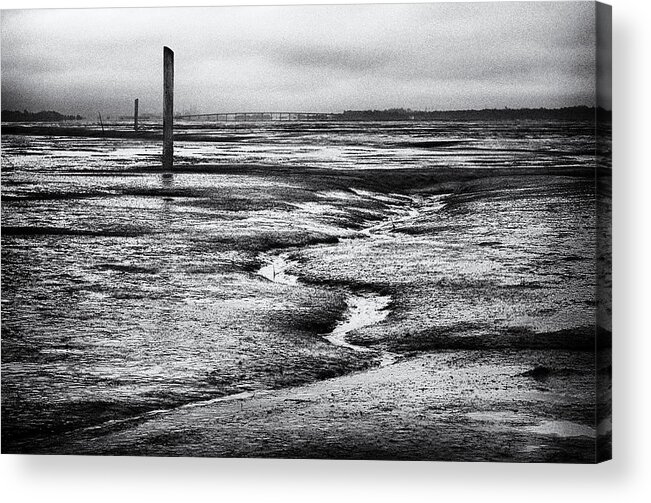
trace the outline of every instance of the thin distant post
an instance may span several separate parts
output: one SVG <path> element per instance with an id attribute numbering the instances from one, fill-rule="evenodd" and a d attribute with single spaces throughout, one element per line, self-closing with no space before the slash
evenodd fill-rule
<path id="1" fill-rule="evenodd" d="M 139 100 L 136 98 L 134 102 L 134 130 L 137 131 L 138 131 L 138 112 Z"/>
<path id="2" fill-rule="evenodd" d="M 98 112 L 99 122 L 101 126 L 102 132 L 103 137 L 104 135 L 104 127 L 102 119 L 101 114 L 102 113 Z"/>
<path id="3" fill-rule="evenodd" d="M 164 46 L 163 51 L 163 166 L 164 170 L 171 170 L 173 166 L 173 104 L 174 82 L 174 52 L 169 48 Z"/>

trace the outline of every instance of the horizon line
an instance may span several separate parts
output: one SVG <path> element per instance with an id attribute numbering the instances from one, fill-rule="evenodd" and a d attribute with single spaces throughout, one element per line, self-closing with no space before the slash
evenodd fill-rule
<path id="1" fill-rule="evenodd" d="M 500 111 L 538 111 L 542 110 L 551 111 L 556 111 L 572 109 L 589 109 L 602 110 L 608 112 L 612 112 L 612 108 L 607 108 L 600 105 L 569 105 L 558 107 L 520 107 L 516 108 L 507 106 L 501 107 L 446 109 L 440 109 L 432 110 L 395 107 L 380 109 L 375 108 L 359 109 L 346 109 L 339 111 L 283 111 L 279 110 L 259 111 L 215 112 L 202 112 L 198 113 L 188 112 L 178 112 L 173 117 L 196 116 L 223 115 L 256 114 L 295 114 L 318 115 L 340 115 L 349 112 L 402 113 L 444 113 L 467 112 Z M 63 115 L 81 115 L 72 113 L 71 114 L 59 112 L 55 110 L 40 110 L 36 112 L 32 112 L 27 109 L 20 110 L 16 109 L 3 108 L 0 113 L 15 113 L 13 112 L 34 114 L 45 113 L 57 113 Z M 143 111 L 138 115 L 158 115 L 160 112 L 153 112 Z"/>

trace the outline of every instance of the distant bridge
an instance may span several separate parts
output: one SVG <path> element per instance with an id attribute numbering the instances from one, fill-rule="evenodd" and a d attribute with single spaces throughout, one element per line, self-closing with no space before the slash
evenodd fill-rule
<path id="1" fill-rule="evenodd" d="M 239 122 L 246 121 L 308 121 L 333 120 L 341 114 L 333 113 L 299 112 L 230 112 L 228 113 L 185 114 L 181 115 L 175 115 L 175 119 L 208 121 L 221 122 L 235 121 Z"/>

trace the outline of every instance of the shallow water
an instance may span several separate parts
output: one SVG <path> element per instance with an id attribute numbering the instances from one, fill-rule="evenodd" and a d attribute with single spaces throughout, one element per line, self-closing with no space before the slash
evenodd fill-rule
<path id="1" fill-rule="evenodd" d="M 264 265 L 258 270 L 258 274 L 273 282 L 288 285 L 295 285 L 298 281 L 298 276 L 287 273 L 287 269 L 291 268 L 295 263 L 281 254 L 271 259 L 268 264 Z"/>
<path id="2" fill-rule="evenodd" d="M 495 167 L 575 167 L 584 165 L 585 156 L 594 154 L 594 130 L 590 124 L 554 121 L 473 122 L 436 121 L 432 122 L 320 123 L 206 123 L 180 122 L 174 126 L 178 133 L 201 131 L 202 136 L 211 137 L 212 141 L 185 141 L 175 143 L 175 157 L 180 163 L 205 164 L 229 164 L 264 163 L 344 169 L 400 169 L 418 167 L 490 168 Z M 63 168 L 87 170 L 144 166 L 160 159 L 159 142 L 122 139 L 48 137 L 27 137 L 6 138 L 2 150 L 7 149 L 2 168 L 19 168 L 27 172 L 42 172 L 43 167 L 59 170 Z M 126 128 L 128 124 L 122 123 L 110 127 Z M 223 141 L 235 136 L 237 141 Z"/>
<path id="3" fill-rule="evenodd" d="M 584 436 L 592 438 L 596 438 L 596 433 L 595 429 L 588 426 L 567 421 L 544 421 L 538 425 L 527 428 L 529 432 L 545 435 L 552 435 L 562 437 L 577 437 Z"/>
<path id="4" fill-rule="evenodd" d="M 355 345 L 349 344 L 345 338 L 348 333 L 370 325 L 374 325 L 379 323 L 387 317 L 389 313 L 388 307 L 391 301 L 391 297 L 371 294 L 352 295 L 347 298 L 348 310 L 348 316 L 335 327 L 330 335 L 325 336 L 329 341 L 336 345 L 350 348 L 360 352 L 369 349 Z"/>
<path id="5" fill-rule="evenodd" d="M 596 438 L 596 433 L 595 429 L 589 426 L 566 420 L 545 420 L 541 421 L 537 418 L 530 415 L 509 411 L 489 411 L 487 412 L 481 412 L 467 413 L 468 418 L 485 423 L 487 431 L 505 431 L 521 429 L 525 431 L 539 435 L 544 435 L 555 436 L 564 438 L 577 437 L 583 437 Z"/>
<path id="6" fill-rule="evenodd" d="M 330 332 L 321 335 L 335 346 L 347 348 L 357 352 L 372 352 L 373 350 L 363 346 L 352 344 L 346 341 L 347 333 L 372 325 L 378 324 L 390 314 L 388 307 L 391 301 L 391 296 L 383 296 L 373 293 L 360 293 L 345 292 L 345 299 L 347 307 L 342 318 Z M 299 276 L 287 272 L 287 270 L 298 265 L 297 261 L 288 258 L 289 253 L 282 253 L 267 260 L 269 262 L 258 270 L 258 274 L 272 282 L 287 285 L 297 285 L 299 281 Z M 380 366 L 392 364 L 398 356 L 386 351 L 380 351 Z"/>

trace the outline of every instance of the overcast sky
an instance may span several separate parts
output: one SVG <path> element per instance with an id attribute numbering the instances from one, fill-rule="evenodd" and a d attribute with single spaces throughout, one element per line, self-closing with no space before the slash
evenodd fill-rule
<path id="1" fill-rule="evenodd" d="M 175 112 L 298 111 L 336 111 L 373 108 L 454 109 L 497 107 L 555 107 L 594 103 L 594 2 L 521 3 L 460 3 L 208 8 L 36 10 L 2 11 L 2 109 L 50 110 L 84 115 L 132 113 L 133 98 L 140 98 L 140 111 L 160 113 L 162 106 L 162 46 L 167 45 L 175 51 Z"/>

